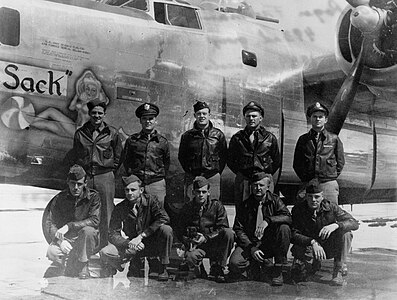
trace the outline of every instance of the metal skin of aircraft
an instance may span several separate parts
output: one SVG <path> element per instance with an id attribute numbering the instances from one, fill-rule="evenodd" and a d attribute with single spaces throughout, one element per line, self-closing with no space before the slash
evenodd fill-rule
<path id="1" fill-rule="evenodd" d="M 167 202 L 182 202 L 183 171 L 177 159 L 180 137 L 194 122 L 192 106 L 198 99 L 210 104 L 213 124 L 224 132 L 228 140 L 245 125 L 241 108 L 252 99 L 265 107 L 264 126 L 277 136 L 282 155 L 282 166 L 275 178 L 288 203 L 292 203 L 300 183 L 292 168 L 293 153 L 298 137 L 310 128 L 305 115 L 306 107 L 318 100 L 332 107 L 327 129 L 339 134 L 344 143 L 346 164 L 339 179 L 341 203 L 358 203 L 376 200 L 395 201 L 397 186 L 397 134 L 395 94 L 397 85 L 394 1 L 328 1 L 324 6 L 340 15 L 337 28 L 329 26 L 328 35 L 336 35 L 336 49 L 330 48 L 325 52 L 317 51 L 315 41 L 304 41 L 305 30 L 293 32 L 302 39 L 294 43 L 273 16 L 257 15 L 252 6 L 245 2 L 234 7 L 223 1 L 191 1 L 196 7 L 182 1 L 148 0 L 121 1 L 117 0 L 94 1 L 82 0 L 0 0 L 0 175 L 4 182 L 56 188 L 63 188 L 66 171 L 63 161 L 71 148 L 75 130 L 88 120 L 87 102 L 97 97 L 108 103 L 106 122 L 117 128 L 123 140 L 141 128 L 134 112 L 141 103 L 147 101 L 159 105 L 158 130 L 169 139 L 172 161 L 167 180 Z M 232 188 L 234 176 L 227 167 L 222 176 L 222 202 L 233 203 Z M 305 12 L 320 15 L 321 10 L 312 9 Z"/>

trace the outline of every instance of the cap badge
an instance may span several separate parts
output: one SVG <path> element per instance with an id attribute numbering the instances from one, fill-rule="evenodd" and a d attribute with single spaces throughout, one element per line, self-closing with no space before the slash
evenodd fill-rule
<path id="1" fill-rule="evenodd" d="M 150 109 L 150 105 L 149 104 L 145 104 L 144 106 L 144 110 L 149 110 Z"/>
<path id="2" fill-rule="evenodd" d="M 318 103 L 317 101 L 315 106 L 318 108 L 321 108 L 321 106 L 319 102 Z"/>

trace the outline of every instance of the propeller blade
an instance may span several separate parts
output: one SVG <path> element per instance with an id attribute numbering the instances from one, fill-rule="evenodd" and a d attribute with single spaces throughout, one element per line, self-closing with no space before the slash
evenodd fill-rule
<path id="1" fill-rule="evenodd" d="M 365 38 L 363 38 L 360 52 L 349 73 L 343 83 L 332 105 L 326 126 L 327 130 L 336 134 L 338 134 L 342 128 L 345 120 L 352 104 L 358 87 L 360 78 L 363 70 L 364 64 L 363 60 L 364 56 L 364 46 Z"/>

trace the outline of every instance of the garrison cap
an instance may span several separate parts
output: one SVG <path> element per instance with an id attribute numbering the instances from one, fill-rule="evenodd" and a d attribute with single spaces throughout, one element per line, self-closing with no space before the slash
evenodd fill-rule
<path id="1" fill-rule="evenodd" d="M 316 194 L 322 192 L 322 190 L 320 186 L 319 181 L 316 179 L 312 179 L 308 184 L 306 187 L 306 193 L 309 194 Z"/>
<path id="2" fill-rule="evenodd" d="M 201 176 L 198 176 L 194 178 L 193 183 L 193 187 L 194 191 L 196 189 L 202 188 L 204 186 L 208 185 L 208 188 L 210 185 L 208 181 L 205 177 Z"/>
<path id="3" fill-rule="evenodd" d="M 139 182 L 140 186 L 142 182 L 141 181 L 137 176 L 132 174 L 133 175 L 127 176 L 123 176 L 122 178 L 122 182 L 124 187 L 128 186 L 129 184 L 135 182 Z"/>
<path id="4" fill-rule="evenodd" d="M 252 179 L 252 182 L 256 182 L 262 180 L 263 178 L 267 178 L 271 181 L 273 180 L 272 175 L 265 172 L 257 172 L 255 173 L 254 173 L 251 179 Z"/>
<path id="5" fill-rule="evenodd" d="M 196 112 L 202 109 L 207 108 L 210 110 L 210 109 L 209 105 L 206 102 L 198 101 L 193 105 L 194 111 L 195 112 Z"/>
<path id="6" fill-rule="evenodd" d="M 103 108 L 105 112 L 107 107 L 106 103 L 97 98 L 93 100 L 91 100 L 91 101 L 87 103 L 88 110 L 91 111 L 94 107 L 99 106 Z"/>
<path id="7" fill-rule="evenodd" d="M 243 112 L 244 116 L 248 110 L 256 111 L 260 112 L 260 113 L 263 118 L 264 114 L 264 111 L 261 105 L 254 101 L 250 101 L 245 107 L 244 105 Z"/>
<path id="8" fill-rule="evenodd" d="M 68 180 L 72 180 L 77 181 L 81 179 L 86 177 L 86 173 L 84 169 L 80 165 L 76 164 L 69 169 L 69 171 L 67 177 Z"/>
<path id="9" fill-rule="evenodd" d="M 155 104 L 149 103 L 145 103 L 141 105 L 136 109 L 135 113 L 138 118 L 140 118 L 143 116 L 153 116 L 157 117 L 159 113 L 159 108 Z"/>
<path id="10" fill-rule="evenodd" d="M 306 113 L 308 117 L 311 117 L 312 114 L 317 111 L 323 112 L 327 116 L 329 115 L 329 111 L 328 108 L 319 102 L 317 102 L 311 105 L 307 108 L 307 113 Z"/>

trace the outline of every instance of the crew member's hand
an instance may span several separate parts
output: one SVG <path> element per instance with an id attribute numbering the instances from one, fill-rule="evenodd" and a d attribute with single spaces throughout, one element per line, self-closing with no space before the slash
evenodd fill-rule
<path id="1" fill-rule="evenodd" d="M 64 240 L 59 240 L 59 242 L 58 243 L 60 248 L 63 253 L 68 254 L 69 254 L 73 247 L 72 246 L 69 242 L 70 241 Z"/>
<path id="2" fill-rule="evenodd" d="M 139 251 L 143 250 L 145 247 L 144 243 L 141 242 L 141 243 L 136 246 L 136 250 Z"/>
<path id="3" fill-rule="evenodd" d="M 317 260 L 325 260 L 326 258 L 326 254 L 323 248 L 319 243 L 315 242 L 312 246 L 314 255 Z"/>
<path id="4" fill-rule="evenodd" d="M 262 239 L 262 238 L 264 234 L 265 229 L 268 227 L 268 222 L 264 220 L 261 224 L 260 223 L 256 229 L 255 234 L 255 235 L 258 239 Z"/>
<path id="5" fill-rule="evenodd" d="M 129 248 L 135 250 L 139 251 L 138 249 L 138 245 L 142 243 L 142 237 L 143 236 L 139 235 L 138 236 L 132 239 L 129 243 Z"/>
<path id="6" fill-rule="evenodd" d="M 255 260 L 259 262 L 264 262 L 264 253 L 260 250 L 259 249 L 255 251 L 252 255 Z"/>
<path id="7" fill-rule="evenodd" d="M 60 240 L 62 241 L 64 239 L 64 235 L 68 232 L 69 228 L 68 225 L 64 225 L 64 226 L 57 230 L 56 234 L 55 232 L 55 237 Z"/>
<path id="8" fill-rule="evenodd" d="M 339 225 L 335 223 L 334 223 L 323 227 L 320 231 L 319 233 L 319 237 L 323 240 L 324 240 L 328 239 L 332 232 L 333 232 L 339 228 Z"/>
<path id="9" fill-rule="evenodd" d="M 201 233 L 197 233 L 197 236 L 193 241 L 195 244 L 200 245 L 206 242 L 207 240 L 203 234 Z"/>

